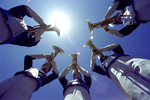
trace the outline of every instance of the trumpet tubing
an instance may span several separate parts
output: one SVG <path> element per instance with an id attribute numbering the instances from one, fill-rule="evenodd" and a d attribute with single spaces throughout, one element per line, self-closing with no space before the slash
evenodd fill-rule
<path id="1" fill-rule="evenodd" d="M 72 68 L 74 71 L 78 71 L 77 66 L 76 68 L 77 64 L 77 55 L 81 54 L 79 52 L 77 53 L 72 54 L 68 55 L 73 57 L 72 60 L 72 66 L 73 64 Z"/>
<path id="2" fill-rule="evenodd" d="M 46 60 L 45 65 L 46 63 L 46 67 L 49 67 L 50 63 L 51 65 L 52 57 L 54 59 L 57 55 L 58 53 L 62 53 L 63 55 L 64 51 L 62 49 L 56 46 L 53 46 L 53 48 L 55 51 L 54 55 L 50 55 L 51 57 L 50 58 Z"/>
<path id="3" fill-rule="evenodd" d="M 103 22 L 93 23 L 92 26 L 93 28 L 98 27 L 100 27 L 108 25 L 111 23 L 112 23 L 116 20 L 114 18 L 110 18 L 110 19 L 102 21 Z"/>
<path id="4" fill-rule="evenodd" d="M 89 45 L 91 49 L 96 51 L 96 52 L 100 57 L 104 56 L 96 47 L 92 42 L 93 37 L 92 37 L 84 44 L 83 48 L 84 47 L 87 45 Z"/>
<path id="5" fill-rule="evenodd" d="M 120 14 L 119 13 L 114 16 L 108 19 L 97 23 L 93 23 L 91 26 L 92 28 L 105 26 L 115 22 L 115 21 L 119 16 Z"/>

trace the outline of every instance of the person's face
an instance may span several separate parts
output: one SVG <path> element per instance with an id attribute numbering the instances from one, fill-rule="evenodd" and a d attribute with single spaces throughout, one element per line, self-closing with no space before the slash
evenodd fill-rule
<path id="1" fill-rule="evenodd" d="M 74 75 L 73 78 L 74 79 L 82 79 L 82 77 L 80 73 L 78 73 Z"/>
<path id="2" fill-rule="evenodd" d="M 116 21 L 118 24 L 122 24 L 121 16 L 118 16 L 117 20 L 116 18 Z"/>
<path id="3" fill-rule="evenodd" d="M 51 69 L 49 66 L 48 68 L 46 64 L 45 64 L 40 68 L 46 73 L 48 73 Z"/>
<path id="4" fill-rule="evenodd" d="M 28 34 L 31 35 L 35 33 L 31 31 L 34 29 L 33 28 L 28 26 Z"/>

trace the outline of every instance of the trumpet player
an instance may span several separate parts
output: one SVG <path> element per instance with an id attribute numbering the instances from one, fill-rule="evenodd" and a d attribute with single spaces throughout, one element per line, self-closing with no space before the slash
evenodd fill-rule
<path id="1" fill-rule="evenodd" d="M 56 27 L 51 27 L 50 25 L 46 25 L 41 17 L 34 11 L 29 7 L 25 5 L 21 5 L 12 8 L 8 10 L 6 10 L 2 8 L 0 8 L 0 28 L 1 26 L 0 35 L 0 44 L 12 44 L 21 46 L 25 46 L 29 47 L 36 46 L 39 42 L 41 38 L 41 37 L 45 31 L 53 31 L 57 32 L 58 36 L 60 35 L 60 30 Z M 40 28 L 36 30 L 35 30 L 33 29 L 35 28 L 28 25 L 27 26 L 23 18 L 26 16 L 32 18 L 39 24 Z"/>
<path id="2" fill-rule="evenodd" d="M 33 61 L 32 60 L 45 58 L 46 59 L 50 59 L 48 58 L 52 57 L 53 53 L 50 55 L 39 54 L 33 55 L 26 55 L 24 61 L 24 70 L 16 73 L 14 76 L 14 77 L 8 79 L 1 82 L 0 83 L 0 100 L 30 100 L 31 97 L 33 92 L 37 91 L 39 88 L 44 86 L 54 80 L 58 77 L 58 71 L 56 63 L 53 58 L 52 59 L 51 64 L 47 65 L 45 62 L 40 69 L 33 67 L 32 66 Z M 52 73 L 49 75 L 46 74 L 52 69 Z"/>
<path id="3" fill-rule="evenodd" d="M 64 89 L 63 92 L 64 100 L 91 100 L 91 98 L 90 94 L 89 89 L 91 85 L 91 77 L 87 70 L 86 71 L 83 67 L 79 66 L 76 62 L 76 64 L 74 63 L 73 62 L 70 66 L 66 67 L 60 75 L 59 78 L 59 80 Z M 74 69 L 74 66 L 76 66 L 76 70 L 73 70 L 73 76 L 73 80 L 69 81 L 65 78 L 68 73 L 71 69 Z M 83 80 L 81 73 L 83 74 L 84 78 Z M 75 71 L 78 70 L 80 71 Z"/>
<path id="4" fill-rule="evenodd" d="M 129 55 L 124 54 L 124 52 L 122 48 L 119 44 L 113 44 L 99 49 L 100 52 L 108 51 L 112 51 L 114 52 L 112 55 L 108 56 L 101 56 L 103 57 L 98 56 L 98 59 L 101 61 L 102 65 L 100 66 L 99 67 L 96 63 L 96 57 L 97 53 L 93 50 L 91 58 L 91 64 L 90 66 L 92 70 L 93 71 L 101 75 L 107 75 L 120 89 L 130 100 L 148 100 L 150 97 L 150 60 L 139 58 L 134 57 Z"/>
<path id="5" fill-rule="evenodd" d="M 122 23 L 126 26 L 120 30 L 119 30 L 108 28 L 108 26 L 102 26 L 103 29 L 107 32 L 111 34 L 119 37 L 123 37 L 128 35 L 134 31 L 139 25 L 143 23 L 143 24 L 149 22 L 150 20 L 150 13 L 148 13 L 150 9 L 150 0 L 114 0 L 114 1 L 110 7 L 109 6 L 108 10 L 105 15 L 103 20 L 107 20 L 117 9 L 117 11 L 119 10 L 120 15 L 114 23 L 115 25 L 119 24 L 123 24 Z"/>

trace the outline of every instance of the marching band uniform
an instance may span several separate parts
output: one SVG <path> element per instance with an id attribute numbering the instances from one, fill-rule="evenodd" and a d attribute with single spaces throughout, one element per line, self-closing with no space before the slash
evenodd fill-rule
<path id="1" fill-rule="evenodd" d="M 31 97 L 33 92 L 37 91 L 40 87 L 45 85 L 49 83 L 58 77 L 58 70 L 56 70 L 57 68 L 54 70 L 53 68 L 53 72 L 49 75 L 47 76 L 45 72 L 43 70 L 32 67 L 32 60 L 37 59 L 33 57 L 32 57 L 28 55 L 26 56 L 25 57 L 25 64 L 24 71 L 17 72 L 14 76 L 14 77 L 8 79 L 1 82 L 0 83 L 0 99 L 3 100 L 30 100 Z M 56 68 L 56 65 L 49 65 L 51 66 L 55 66 Z"/>
<path id="2" fill-rule="evenodd" d="M 115 0 L 111 6 L 109 8 L 107 12 L 104 17 L 104 20 L 108 19 L 115 11 L 116 10 L 120 10 L 121 19 L 122 22 L 118 22 L 117 21 L 113 24 L 123 24 L 121 23 L 123 22 L 126 27 L 122 28 L 121 30 L 109 29 L 108 30 L 108 27 L 106 31 L 111 34 L 115 35 L 119 37 L 123 37 L 128 35 L 133 31 L 142 23 L 146 23 L 146 22 L 150 21 L 150 13 L 148 13 L 150 9 L 150 0 L 124 0 L 126 1 L 122 0 Z M 105 28 L 104 29 L 105 31 Z"/>
<path id="3" fill-rule="evenodd" d="M 102 51 L 111 51 L 111 49 L 114 53 L 114 54 L 100 58 L 102 65 L 100 66 L 96 65 L 96 59 L 94 54 L 92 55 L 91 62 L 91 69 L 95 72 L 102 75 L 107 75 L 121 90 L 129 99 L 134 100 L 148 100 L 150 97 L 150 65 L 150 60 L 139 58 L 134 57 L 127 55 L 124 54 L 123 50 L 120 45 L 114 44 L 107 46 L 100 49 Z"/>
<path id="4" fill-rule="evenodd" d="M 78 78 L 71 81 L 69 81 L 65 78 L 66 74 L 71 70 L 69 69 L 71 68 L 67 67 L 66 68 L 61 74 L 59 77 L 59 80 L 64 89 L 63 91 L 64 99 L 65 100 L 91 100 L 90 93 L 89 94 L 89 89 L 91 85 L 91 78 L 89 74 L 86 70 L 82 68 L 83 70 L 82 69 L 83 73 L 82 73 L 84 76 L 84 81 L 81 77 L 80 79 Z"/>
<path id="5" fill-rule="evenodd" d="M 0 44 L 12 44 L 17 45 L 30 47 L 35 46 L 37 45 L 41 38 L 41 35 L 46 31 L 56 31 L 59 37 L 60 33 L 60 32 L 58 28 L 54 27 L 48 28 L 48 27 L 43 21 L 32 9 L 25 5 L 21 5 L 16 7 L 15 7 L 8 10 L 8 11 L 2 8 L 0 8 L 0 27 L 4 29 L 2 30 L 0 30 L 1 37 L 0 38 Z M 33 29 L 33 27 L 29 26 L 27 26 L 23 19 L 26 15 L 27 16 L 34 19 L 42 28 L 37 30 L 38 31 L 32 31 Z"/>

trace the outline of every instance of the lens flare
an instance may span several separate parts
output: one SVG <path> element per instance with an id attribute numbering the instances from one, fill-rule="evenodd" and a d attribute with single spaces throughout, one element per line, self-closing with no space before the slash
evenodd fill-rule
<path id="1" fill-rule="evenodd" d="M 67 34 L 68 30 L 69 32 L 70 26 L 70 22 L 68 17 L 65 13 L 59 12 L 55 12 L 57 13 L 52 14 L 51 19 L 50 17 L 52 25 L 56 25 L 60 30 L 61 36 L 63 34 Z"/>

